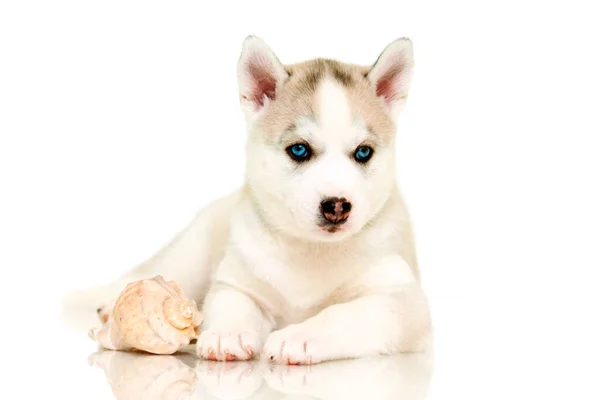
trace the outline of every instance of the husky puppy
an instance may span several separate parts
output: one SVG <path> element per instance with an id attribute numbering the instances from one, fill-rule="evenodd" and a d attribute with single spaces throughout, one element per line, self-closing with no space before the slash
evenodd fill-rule
<path id="1" fill-rule="evenodd" d="M 284 66 L 267 45 L 254 35 L 245 39 L 237 70 L 241 107 L 247 124 L 246 184 L 200 211 L 189 225 L 152 258 L 97 293 L 114 298 L 128 282 L 160 274 L 179 283 L 188 295 L 202 305 L 204 316 L 196 351 L 201 358 L 216 360 L 245 360 L 260 355 L 275 363 L 308 364 L 337 359 L 423 350 L 431 332 L 428 301 L 421 288 L 409 217 L 395 179 L 395 150 L 396 120 L 406 102 L 413 69 L 412 41 L 404 38 L 391 42 L 371 66 L 359 66 L 328 59 L 316 59 Z M 104 316 L 111 310 L 110 301 L 103 301 L 99 313 Z"/>

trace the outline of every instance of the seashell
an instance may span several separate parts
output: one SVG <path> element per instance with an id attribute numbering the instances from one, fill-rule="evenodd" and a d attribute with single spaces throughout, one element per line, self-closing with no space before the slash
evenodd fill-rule
<path id="1" fill-rule="evenodd" d="M 173 281 L 166 282 L 162 276 L 155 276 L 154 278 L 132 282 L 124 289 L 117 299 L 112 312 L 107 321 L 102 328 L 90 330 L 90 337 L 100 343 L 104 348 L 112 350 L 140 350 L 155 354 L 173 354 L 188 344 L 198 335 L 197 328 L 202 320 L 201 315 L 194 300 L 188 300 L 179 286 Z"/>

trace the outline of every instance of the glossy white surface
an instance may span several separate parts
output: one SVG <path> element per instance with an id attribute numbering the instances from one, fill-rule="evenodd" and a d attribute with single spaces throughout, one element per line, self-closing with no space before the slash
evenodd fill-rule
<path id="1" fill-rule="evenodd" d="M 430 375 L 430 366 L 421 357 L 409 356 L 382 357 L 370 359 L 342 361 L 310 366 L 273 366 L 260 362 L 234 362 L 226 363 L 199 361 L 196 357 L 187 355 L 169 356 L 155 356 L 108 352 L 101 352 L 91 355 L 90 360 L 94 367 L 104 371 L 106 382 L 117 399 L 228 399 L 281 399 L 293 396 L 309 399 L 346 399 L 350 398 L 397 399 L 422 399 L 426 396 Z"/>

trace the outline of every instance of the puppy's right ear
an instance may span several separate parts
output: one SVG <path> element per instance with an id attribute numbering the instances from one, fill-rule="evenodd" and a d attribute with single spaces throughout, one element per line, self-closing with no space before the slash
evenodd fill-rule
<path id="1" fill-rule="evenodd" d="M 264 41 L 255 36 L 248 36 L 244 41 L 241 55 L 238 62 L 237 73 L 240 98 L 244 111 L 254 114 L 267 107 L 270 102 L 275 99 L 282 85 L 289 77 L 284 67 Z"/>

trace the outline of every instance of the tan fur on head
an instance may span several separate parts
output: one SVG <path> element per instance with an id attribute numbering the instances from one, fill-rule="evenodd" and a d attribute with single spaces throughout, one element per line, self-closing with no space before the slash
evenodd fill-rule
<path id="1" fill-rule="evenodd" d="M 328 77 L 333 79 L 345 88 L 355 117 L 361 120 L 373 134 L 379 136 L 384 143 L 391 140 L 395 131 L 395 119 L 404 106 L 411 80 L 413 63 L 411 40 L 403 38 L 396 40 L 387 46 L 373 65 L 365 66 L 345 63 L 334 60 L 321 58 L 285 65 L 281 63 L 270 48 L 260 39 L 255 36 L 249 36 L 245 41 L 238 65 L 238 78 L 241 102 L 249 124 L 267 136 L 265 140 L 276 140 L 283 132 L 302 118 L 319 119 L 315 96 L 318 86 Z"/>
<path id="2" fill-rule="evenodd" d="M 393 119 L 386 111 L 383 103 L 376 93 L 376 88 L 365 76 L 370 68 L 362 66 L 347 64 L 327 59 L 316 59 L 284 67 L 290 76 L 278 93 L 276 98 L 257 122 L 258 130 L 262 132 L 267 136 L 266 140 L 276 140 L 284 130 L 294 125 L 300 118 L 319 119 L 319 106 L 316 97 L 317 88 L 326 77 L 332 78 L 343 86 L 347 92 L 351 105 L 353 114 L 364 122 L 372 133 L 380 137 L 385 142 L 389 142 L 395 131 L 395 125 Z"/>

